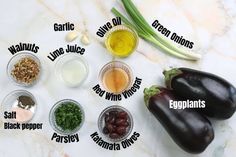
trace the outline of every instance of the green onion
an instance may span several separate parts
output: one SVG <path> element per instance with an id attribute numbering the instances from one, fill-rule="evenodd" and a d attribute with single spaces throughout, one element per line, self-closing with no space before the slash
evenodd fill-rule
<path id="1" fill-rule="evenodd" d="M 197 60 L 201 58 L 201 56 L 202 55 L 191 52 L 187 52 L 182 49 L 179 48 L 174 45 L 160 35 L 155 32 L 152 28 L 147 22 L 135 6 L 132 2 L 131 0 L 121 0 L 123 4 L 125 9 L 130 17 L 132 21 L 131 23 L 125 16 L 124 16 L 118 11 L 114 8 L 111 10 L 113 14 L 121 18 L 124 23 L 129 26 L 136 30 L 136 31 L 140 37 L 147 41 L 151 42 L 154 46 L 156 46 L 167 53 L 180 58 L 188 60 Z"/>
<path id="2" fill-rule="evenodd" d="M 154 46 L 156 46 L 161 49 L 170 54 L 177 57 L 188 60 L 195 60 L 193 59 L 192 59 L 176 52 L 171 49 L 170 49 L 162 44 L 151 35 L 143 30 L 138 26 L 136 26 L 133 24 L 126 18 L 114 8 L 112 8 L 112 11 L 116 16 L 121 17 L 122 21 L 127 25 L 133 28 L 134 29 L 135 29 L 139 36 L 147 41 L 151 42 Z"/>

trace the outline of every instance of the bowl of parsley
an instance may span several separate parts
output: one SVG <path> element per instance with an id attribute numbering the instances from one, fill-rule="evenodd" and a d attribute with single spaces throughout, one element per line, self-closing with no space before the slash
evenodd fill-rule
<path id="1" fill-rule="evenodd" d="M 57 133 L 64 135 L 68 135 L 76 133 L 82 126 L 84 122 L 85 118 L 84 110 L 83 109 L 81 105 L 76 101 L 69 99 L 65 99 L 56 103 L 52 108 L 49 115 L 49 120 L 52 127 Z"/>

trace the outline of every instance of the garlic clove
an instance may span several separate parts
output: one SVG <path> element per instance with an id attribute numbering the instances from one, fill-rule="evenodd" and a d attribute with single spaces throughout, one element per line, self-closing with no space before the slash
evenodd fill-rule
<path id="1" fill-rule="evenodd" d="M 89 45 L 90 43 L 89 37 L 85 34 L 83 34 L 81 38 L 81 42 L 85 45 Z"/>
<path id="2" fill-rule="evenodd" d="M 78 32 L 77 31 L 73 31 L 68 33 L 67 34 L 65 39 L 67 42 L 71 42 L 75 40 L 78 36 Z"/>

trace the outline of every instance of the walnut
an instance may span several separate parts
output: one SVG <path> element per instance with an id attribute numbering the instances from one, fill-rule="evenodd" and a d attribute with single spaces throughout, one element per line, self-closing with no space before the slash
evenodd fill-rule
<path id="1" fill-rule="evenodd" d="M 38 63 L 33 59 L 29 57 L 25 57 L 18 61 L 14 66 L 13 71 L 12 69 L 11 74 L 16 81 L 20 83 L 31 84 L 38 79 L 40 71 L 40 67 Z"/>

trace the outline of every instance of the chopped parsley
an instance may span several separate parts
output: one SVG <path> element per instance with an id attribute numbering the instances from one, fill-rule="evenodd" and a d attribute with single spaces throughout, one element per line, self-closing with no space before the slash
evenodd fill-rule
<path id="1" fill-rule="evenodd" d="M 62 104 L 55 110 L 55 116 L 56 124 L 64 130 L 68 130 L 71 131 L 75 129 L 81 124 L 82 120 L 82 113 L 80 107 L 75 104 L 75 103 L 70 102 L 66 102 Z"/>

